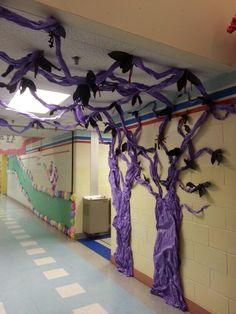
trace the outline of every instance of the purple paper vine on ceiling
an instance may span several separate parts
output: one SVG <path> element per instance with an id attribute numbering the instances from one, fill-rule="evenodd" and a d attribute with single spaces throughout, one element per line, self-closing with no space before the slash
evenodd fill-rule
<path id="1" fill-rule="evenodd" d="M 30 29 L 44 31 L 49 34 L 49 48 L 55 48 L 55 65 L 47 59 L 44 51 L 40 50 L 31 52 L 27 55 L 17 60 L 13 59 L 4 52 L 0 52 L 0 59 L 8 65 L 3 77 L 12 76 L 8 83 L 0 82 L 0 88 L 6 88 L 11 94 L 19 88 L 22 93 L 28 88 L 33 96 L 44 106 L 50 110 L 50 117 L 39 117 L 30 113 L 18 113 L 30 119 L 29 123 L 19 131 L 4 119 L 0 119 L 0 125 L 20 134 L 33 127 L 44 128 L 45 124 L 55 128 L 70 130 L 78 126 L 95 128 L 102 142 L 101 125 L 103 124 L 102 132 L 112 134 L 112 140 L 109 144 L 109 154 L 108 159 L 110 170 L 109 177 L 112 193 L 113 203 L 116 213 L 113 223 L 117 233 L 117 248 L 114 256 L 117 268 L 121 272 L 128 276 L 133 276 L 133 257 L 131 243 L 131 219 L 130 202 L 133 185 L 139 184 L 146 187 L 156 200 L 155 208 L 157 235 L 154 250 L 154 280 L 151 292 L 164 298 L 167 303 L 185 311 L 186 305 L 183 296 L 180 278 L 179 235 L 183 207 L 194 214 L 200 214 L 208 205 L 195 211 L 186 204 L 181 204 L 175 189 L 179 186 L 188 193 L 198 192 L 200 197 L 207 193 L 207 189 L 212 185 L 209 181 L 196 184 L 189 182 L 185 185 L 181 180 L 181 174 L 189 169 L 197 170 L 197 159 L 203 154 L 209 154 L 212 165 L 223 161 L 223 153 L 219 147 L 215 150 L 205 147 L 198 151 L 194 149 L 193 140 L 198 131 L 210 116 L 223 121 L 230 114 L 236 114 L 235 102 L 220 104 L 210 98 L 199 78 L 187 69 L 172 68 L 166 71 L 159 73 L 146 66 L 140 57 L 136 57 L 124 52 L 114 51 L 107 54 L 115 61 L 108 69 L 95 74 L 92 70 L 88 70 L 86 77 L 72 76 L 63 56 L 61 48 L 61 40 L 66 37 L 66 32 L 63 26 L 51 16 L 44 21 L 35 22 L 8 10 L 0 6 L 0 17 L 6 20 Z M 171 120 L 174 105 L 162 91 L 176 83 L 178 92 L 189 96 L 191 102 L 191 94 L 187 90 L 187 84 L 194 85 L 201 95 L 193 101 L 205 103 L 205 110 L 191 128 L 187 112 L 179 119 L 177 131 L 182 139 L 181 147 L 168 148 L 165 137 L 166 129 Z M 158 101 L 150 109 L 162 120 L 157 131 L 157 138 L 152 147 L 145 147 L 139 144 L 142 128 L 140 113 L 147 105 L 142 105 L 142 96 L 146 93 Z M 43 77 L 51 83 L 66 87 L 75 86 L 72 102 L 62 107 L 47 103 L 38 97 L 36 85 L 38 75 Z M 104 92 L 117 92 L 120 96 L 116 101 L 107 106 L 99 107 L 91 105 L 90 98 Z M 136 66 L 157 81 L 153 86 L 130 81 Z M 167 178 L 162 181 L 160 171 L 160 148 L 165 152 L 169 161 Z M 125 105 L 131 102 L 133 108 L 130 113 L 136 120 L 136 128 L 132 131 L 127 127 L 125 119 Z M 57 120 L 69 112 L 73 112 L 75 123 L 68 125 L 62 124 Z M 149 164 L 149 175 L 145 176 L 142 166 L 143 159 Z M 180 167 L 178 162 L 184 154 L 188 155 L 184 160 L 185 165 Z M 117 73 L 119 68 L 127 75 L 127 79 L 120 77 Z M 121 127 L 117 128 L 117 119 L 114 119 L 114 111 L 121 122 Z M 126 170 L 122 172 L 120 168 L 120 162 L 125 162 Z M 8 104 L 0 99 L 0 107 L 7 108 Z M 34 81 L 26 76 L 31 72 L 34 72 Z M 160 108 L 158 103 L 162 104 Z"/>

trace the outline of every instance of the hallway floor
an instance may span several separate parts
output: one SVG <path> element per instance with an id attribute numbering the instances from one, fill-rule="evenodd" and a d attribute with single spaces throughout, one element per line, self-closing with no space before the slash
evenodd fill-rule
<path id="1" fill-rule="evenodd" d="M 153 313 L 164 314 L 181 313 L 181 312 L 165 304 L 163 300 L 150 294 L 149 288 L 132 278 L 127 278 L 120 274 L 111 263 L 79 243 L 68 239 L 63 235 L 40 220 L 27 209 L 15 202 L 5 197 L 0 197 L 0 314 L 78 314 L 149 314 Z"/>

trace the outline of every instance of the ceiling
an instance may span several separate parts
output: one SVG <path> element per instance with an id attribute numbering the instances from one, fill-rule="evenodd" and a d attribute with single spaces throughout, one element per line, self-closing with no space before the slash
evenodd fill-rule
<path id="1" fill-rule="evenodd" d="M 183 68 L 189 68 L 199 75 L 203 82 L 211 79 L 222 73 L 222 70 L 212 68 L 210 69 L 203 66 L 196 69 L 194 64 L 164 56 L 157 55 L 156 53 L 145 48 L 122 40 L 118 41 L 108 36 L 97 34 L 82 28 L 77 27 L 74 22 L 70 24 L 68 15 L 61 12 L 56 12 L 51 9 L 45 8 L 34 6 L 32 1 L 20 1 L 21 7 L 19 9 L 19 1 L 0 1 L 0 5 L 4 5 L 12 10 L 33 20 L 37 20 L 48 15 L 60 16 L 61 23 L 65 26 L 67 34 L 66 39 L 62 39 L 62 49 L 65 60 L 73 75 L 85 76 L 88 70 L 92 70 L 96 72 L 107 69 L 113 62 L 107 55 L 110 52 L 116 50 L 124 51 L 142 57 L 146 64 L 156 71 L 162 71 L 170 67 L 175 66 Z M 46 58 L 56 64 L 56 60 L 54 57 L 54 48 L 49 48 L 48 41 L 48 34 L 44 32 L 34 31 L 20 27 L 13 23 L 0 19 L 0 32 L 1 46 L 0 50 L 5 52 L 11 57 L 16 59 L 22 57 L 35 50 L 44 50 Z M 37 88 L 68 93 L 72 95 L 76 87 L 62 87 L 55 84 L 49 83 L 43 78 L 38 75 L 35 81 Z M 23 126 L 30 122 L 28 118 L 19 115 L 18 113 L 1 109 L 0 112 L 0 118 L 6 119 L 13 125 Z M 115 93 L 102 92 L 100 97 L 91 100 L 91 104 L 100 106 L 109 104 L 120 97 Z M 132 77 L 132 81 L 141 82 L 148 85 L 155 84 L 154 80 L 136 67 Z M 48 129 L 42 130 L 37 130 L 33 129 L 24 134 L 26 136 L 55 136 L 55 130 Z M 64 124 L 70 124 L 75 122 L 71 113 L 67 113 L 61 118 L 60 122 Z M 5 89 L 0 89 L 0 99 L 8 103 L 13 95 L 8 93 Z M 7 66 L 4 62 L 0 61 L 0 73 L 4 72 Z M 80 56 L 79 65 L 74 64 L 73 56 Z M 1 127 L 0 134 L 10 134 L 12 133 Z M 144 103 L 151 100 L 150 96 L 143 97 Z M 117 74 L 121 75 L 120 69 L 116 71 Z M 57 130 L 56 136 L 63 131 Z M 129 74 L 124 74 L 123 77 L 127 78 Z M 9 81 L 10 75 L 9 75 L 5 82 Z M 170 89 L 167 93 L 174 93 Z M 26 74 L 29 78 L 34 76 Z M 62 17 L 65 16 L 65 23 Z M 4 82 L 3 77 L 0 81 Z"/>

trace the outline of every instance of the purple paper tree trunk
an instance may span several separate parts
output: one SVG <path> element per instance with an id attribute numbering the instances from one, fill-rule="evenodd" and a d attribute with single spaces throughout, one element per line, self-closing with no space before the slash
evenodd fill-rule
<path id="1" fill-rule="evenodd" d="M 112 153 L 112 144 L 110 148 L 109 160 L 109 164 L 110 170 L 109 179 L 111 187 L 112 192 L 113 204 L 116 211 L 116 215 L 113 222 L 113 225 L 116 230 L 116 236 L 117 246 L 116 251 L 114 255 L 116 265 L 118 270 L 127 276 L 133 276 L 133 258 L 131 246 L 131 227 L 130 206 L 130 202 L 132 186 L 134 181 L 134 177 L 136 173 L 136 167 L 131 163 L 129 164 L 125 179 L 123 183 L 123 188 L 121 187 L 120 172 L 118 164 L 118 158 L 115 153 Z"/>
<path id="2" fill-rule="evenodd" d="M 120 205 L 117 209 L 117 212 L 113 222 L 113 226 L 115 227 L 117 235 L 117 247 L 114 256 L 116 264 L 118 270 L 127 276 L 133 276 L 133 258 L 131 246 L 131 229 L 130 206 L 130 201 L 131 189 L 128 188 L 127 190 L 123 192 Z"/>
<path id="3" fill-rule="evenodd" d="M 182 214 L 178 196 L 172 187 L 167 193 L 164 198 L 157 198 L 156 203 L 155 212 L 157 224 L 157 237 L 154 249 L 154 270 L 155 268 L 153 285 L 151 292 L 156 295 L 163 297 L 167 304 L 169 304 L 184 311 L 186 310 L 186 305 L 183 298 L 180 277 L 179 241 L 179 232 L 182 218 Z"/>
<path id="4" fill-rule="evenodd" d="M 59 109 L 61 113 L 53 117 L 39 117 L 31 113 L 18 113 L 32 120 L 20 130 L 13 127 L 6 119 L 0 119 L 0 126 L 20 134 L 33 127 L 44 128 L 42 122 L 54 128 L 73 129 L 80 125 L 87 128 L 90 124 L 102 137 L 97 120 L 102 121 L 105 116 L 104 125 L 109 127 L 112 132 L 112 140 L 109 153 L 110 181 L 114 206 L 116 210 L 116 214 L 113 224 L 117 233 L 117 248 L 115 254 L 115 260 L 118 270 L 128 276 L 133 276 L 133 259 L 131 245 L 131 229 L 130 202 L 132 187 L 135 182 L 147 187 L 148 191 L 156 198 L 155 212 L 157 224 L 157 237 L 154 250 L 154 282 L 151 292 L 164 298 L 167 303 L 184 311 L 186 307 L 183 297 L 179 271 L 180 267 L 179 252 L 179 233 L 182 216 L 181 210 L 185 206 L 192 214 L 199 214 L 209 205 L 204 205 L 200 210 L 194 211 L 186 204 L 180 204 L 175 188 L 179 184 L 182 189 L 189 193 L 196 191 L 202 192 L 209 185 L 209 181 L 196 186 L 192 183 L 184 185 L 179 178 L 180 173 L 190 168 L 195 170 L 192 162 L 204 153 L 208 153 L 214 159 L 221 163 L 221 156 L 213 157 L 217 153 L 206 146 L 195 153 L 192 139 L 210 114 L 218 120 L 225 120 L 229 114 L 236 114 L 236 99 L 224 104 L 215 102 L 207 93 L 202 83 L 193 73 L 186 69 L 171 68 L 163 72 L 158 73 L 145 65 L 141 58 L 125 54 L 121 52 L 113 52 L 114 63 L 106 70 L 88 77 L 89 71 L 86 77 L 72 76 L 61 51 L 61 37 L 65 38 L 66 34 L 65 30 L 56 19 L 50 17 L 45 20 L 36 22 L 23 17 L 0 6 L 0 17 L 24 27 L 34 30 L 43 30 L 50 35 L 50 40 L 55 41 L 55 58 L 61 69 L 54 66 L 44 57 L 44 51 L 37 50 L 20 59 L 16 60 L 10 57 L 4 52 L 0 52 L 0 59 L 9 65 L 4 77 L 14 70 L 14 74 L 7 84 L 0 82 L 0 88 L 6 88 L 12 92 L 23 82 L 30 81 L 24 77 L 29 72 L 37 73 L 52 83 L 62 86 L 75 86 L 76 90 L 73 96 L 73 103 L 58 107 L 54 104 L 49 104 L 38 97 L 32 85 L 28 85 L 32 95 L 46 108 L 50 110 L 50 115 Z M 189 98 L 191 105 L 201 103 L 208 106 L 192 128 L 187 125 L 184 131 L 183 127 L 187 120 L 183 116 L 178 125 L 178 133 L 184 138 L 181 146 L 174 149 L 180 151 L 179 155 L 169 155 L 170 152 L 165 144 L 165 128 L 169 122 L 175 106 L 162 92 L 166 88 L 177 83 L 178 92 L 183 91 Z M 138 144 L 141 130 L 141 121 L 138 116 L 140 111 L 144 110 L 148 104 L 140 108 L 142 102 L 140 96 L 144 93 L 153 97 L 159 102 L 165 104 L 165 113 L 156 105 L 151 109 L 156 115 L 158 119 L 164 115 L 164 121 L 160 126 L 158 135 L 154 146 L 150 148 L 143 147 Z M 78 86 L 86 88 L 86 94 L 96 91 L 112 92 L 116 91 L 120 98 L 108 106 L 94 107 L 88 104 L 90 99 L 85 99 Z M 134 66 L 135 66 L 157 80 L 156 84 L 151 86 L 136 82 L 131 82 L 131 74 Z M 123 106 L 131 102 L 132 107 L 136 106 L 137 100 L 140 105 L 130 112 L 136 119 L 138 127 L 133 133 L 127 128 L 124 112 Z M 162 148 L 169 157 L 169 168 L 167 180 L 161 180 L 159 169 L 159 153 L 157 149 Z M 75 120 L 74 124 L 64 125 L 57 121 L 65 114 L 73 112 Z M 149 163 L 150 178 L 146 178 L 141 172 L 140 162 L 144 157 Z M 128 81 L 122 77 L 115 75 L 114 71 L 119 67 L 126 71 L 126 66 L 130 67 L 130 76 Z M 188 82 L 196 88 L 201 96 L 192 102 L 187 86 Z M 185 155 L 186 150 L 188 154 L 186 166 L 178 167 L 177 163 L 180 157 Z M 124 179 L 119 167 L 119 159 L 126 163 L 127 168 Z M 120 118 L 120 127 L 109 112 L 115 108 Z M 0 108 L 8 108 L 8 104 L 0 100 Z M 162 181 L 164 182 L 167 192 L 163 197 Z M 61 75 L 55 74 L 51 67 L 58 70 L 62 70 Z M 90 110 L 89 115 L 83 111 L 84 107 Z M 127 148 L 123 149 L 125 140 Z M 102 113 L 103 117 L 96 115 Z M 153 190 L 154 185 L 157 191 Z"/>

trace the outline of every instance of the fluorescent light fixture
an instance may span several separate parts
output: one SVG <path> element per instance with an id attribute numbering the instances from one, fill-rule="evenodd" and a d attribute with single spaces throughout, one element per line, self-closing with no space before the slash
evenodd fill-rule
<path id="1" fill-rule="evenodd" d="M 34 113 L 38 113 L 45 114 L 49 112 L 49 109 L 45 107 L 37 100 L 31 94 L 28 88 L 27 88 L 23 94 L 20 94 L 20 90 L 17 91 L 13 97 L 8 105 L 9 109 L 13 109 L 23 113 L 28 113 L 26 112 Z M 49 104 L 53 104 L 58 105 L 71 96 L 68 94 L 61 93 L 44 90 L 37 89 L 37 93 L 36 91 L 37 96 L 47 103 Z"/>

